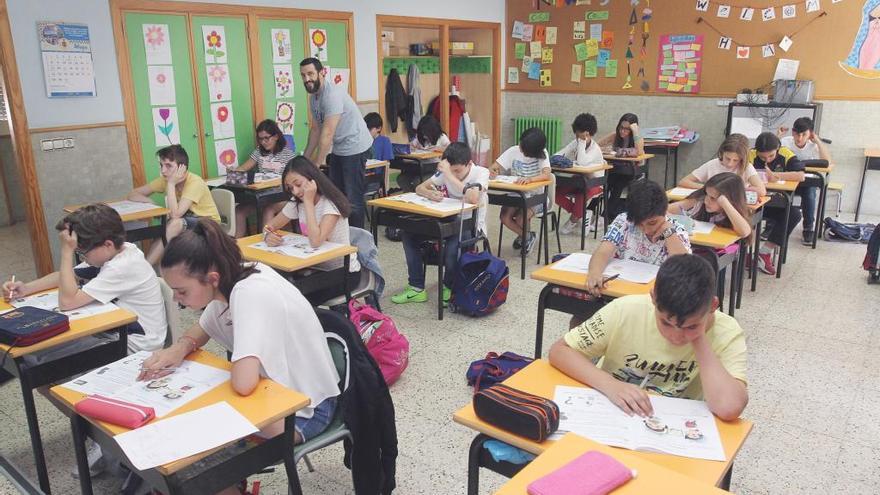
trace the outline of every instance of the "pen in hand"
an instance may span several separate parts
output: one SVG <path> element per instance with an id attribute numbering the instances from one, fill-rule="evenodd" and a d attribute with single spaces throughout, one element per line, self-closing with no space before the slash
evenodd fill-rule
<path id="1" fill-rule="evenodd" d="M 10 289 L 9 287 L 8 298 L 11 300 L 13 298 L 15 291 L 15 275 L 13 274 L 11 278 Z"/>
<path id="2" fill-rule="evenodd" d="M 607 283 L 616 279 L 619 278 L 620 274 L 619 273 L 611 276 L 607 277 L 603 279 L 602 284 L 603 286 L 607 284 Z"/>

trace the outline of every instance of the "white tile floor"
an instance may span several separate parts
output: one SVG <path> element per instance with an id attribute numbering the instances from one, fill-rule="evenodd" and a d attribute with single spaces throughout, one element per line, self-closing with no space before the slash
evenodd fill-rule
<path id="1" fill-rule="evenodd" d="M 865 246 L 820 242 L 816 251 L 801 246 L 797 229 L 782 280 L 760 275 L 757 293 L 746 292 L 737 318 L 746 331 L 749 348 L 750 403 L 743 416 L 755 422 L 755 429 L 735 462 L 732 490 L 742 494 L 839 493 L 880 493 L 880 373 L 873 357 L 880 351 L 880 336 L 877 331 L 880 318 L 880 286 L 868 286 L 861 265 Z M 465 493 L 467 449 L 473 432 L 452 422 L 451 414 L 469 400 L 470 392 L 463 379 L 468 363 L 490 351 L 512 350 L 529 356 L 533 349 L 536 297 L 543 284 L 518 278 L 519 262 L 509 245 L 510 233 L 502 255 L 508 260 L 512 275 L 508 303 L 495 315 L 477 320 L 449 313 L 438 325 L 433 291 L 429 303 L 394 306 L 386 297 L 405 285 L 405 269 L 400 244 L 380 239 L 380 259 L 389 281 L 383 307 L 411 341 L 411 365 L 392 390 L 397 412 L 399 451 L 397 479 L 399 494 L 456 494 Z M 68 422 L 53 406 L 40 397 L 38 404 L 43 438 L 51 468 L 51 483 L 56 493 L 77 493 L 79 487 L 69 473 L 73 460 Z M 0 387 L 0 453 L 35 478 L 18 383 L 14 380 Z M 316 473 L 299 472 L 306 495 L 352 493 L 349 473 L 342 464 L 341 448 L 331 447 L 313 457 Z M 5 261 L 0 276 L 7 278 L 13 271 L 21 278 L 30 262 L 29 254 L 23 230 L 0 229 L 0 253 Z M 567 315 L 547 313 L 544 350 L 565 330 Z M 263 477 L 263 494 L 285 494 L 283 470 Z M 96 493 L 113 493 L 120 483 L 107 473 L 95 479 Z M 483 471 L 481 493 L 489 493 L 503 483 L 502 477 Z M 563 250 L 576 250 L 576 236 L 563 236 Z M 14 493 L 14 487 L 0 477 L 0 493 Z M 497 236 L 496 210 L 490 211 L 491 235 Z M 528 270 L 535 269 L 533 254 Z M 436 273 L 429 270 L 429 283 Z M 590 239 L 588 251 L 596 245 Z"/>

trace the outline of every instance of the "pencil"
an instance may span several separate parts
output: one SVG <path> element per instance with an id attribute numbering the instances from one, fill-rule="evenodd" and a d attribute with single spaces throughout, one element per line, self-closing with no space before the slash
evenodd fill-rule
<path id="1" fill-rule="evenodd" d="M 646 374 L 639 386 L 640 389 L 644 389 L 648 382 L 650 378 L 650 373 Z"/>

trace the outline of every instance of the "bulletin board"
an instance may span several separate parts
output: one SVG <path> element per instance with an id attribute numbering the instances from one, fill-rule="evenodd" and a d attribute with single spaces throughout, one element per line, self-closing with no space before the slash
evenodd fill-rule
<path id="1" fill-rule="evenodd" d="M 635 2 L 620 0 L 565 1 L 545 0 L 508 0 L 504 42 L 506 48 L 503 74 L 507 91 L 625 94 L 693 94 L 707 96 L 732 96 L 744 88 L 761 88 L 771 83 L 779 58 L 799 60 L 797 78 L 815 81 L 815 99 L 843 99 L 880 100 L 880 61 L 859 56 L 866 51 L 880 54 L 880 47 L 864 49 L 869 12 L 880 13 L 880 0 L 762 0 L 741 1 L 683 0 L 674 2 L 642 0 Z M 556 28 L 556 45 L 542 44 L 542 48 L 553 48 L 552 62 L 541 63 L 541 69 L 549 71 L 549 80 L 531 79 L 522 70 L 523 60 L 517 57 L 517 43 L 523 42 L 511 36 L 517 21 L 529 25 Z M 690 87 L 691 93 L 659 89 L 658 72 L 669 58 L 658 60 L 662 36 L 671 36 L 674 43 L 688 43 L 699 46 L 683 63 L 688 71 L 698 70 L 698 87 Z M 578 60 L 574 44 L 591 39 L 591 24 L 600 24 L 598 42 L 601 46 L 602 34 L 613 33 L 608 59 L 617 61 L 616 76 L 609 77 L 604 68 L 597 68 L 595 77 L 588 78 L 581 72 L 579 82 L 573 82 L 572 65 L 586 65 Z M 575 21 L 585 21 L 585 40 L 574 40 Z M 631 87 L 626 87 L 628 47 L 632 53 L 630 61 Z M 751 21 L 739 19 L 745 8 L 753 8 Z M 648 23 L 645 56 L 641 58 L 644 26 Z M 792 41 L 787 52 L 780 46 L 786 36 Z M 511 82 L 511 68 L 518 68 L 518 82 Z M 719 7 L 729 7 L 728 17 L 719 17 Z M 771 20 L 763 20 L 767 8 L 773 9 Z M 783 18 L 783 7 L 794 5 L 794 17 L 788 9 Z M 818 9 L 807 13 L 808 4 L 816 2 Z M 773 53 L 765 58 L 765 45 L 771 45 Z M 726 49 L 719 47 L 723 38 L 729 38 Z M 633 31 L 633 45 L 628 44 L 631 27 Z M 748 58 L 737 58 L 745 53 L 744 47 L 750 52 Z M 529 54 L 531 46 L 526 41 L 525 54 Z M 664 39 L 665 48 L 671 44 Z M 680 39 L 675 36 L 693 36 Z"/>

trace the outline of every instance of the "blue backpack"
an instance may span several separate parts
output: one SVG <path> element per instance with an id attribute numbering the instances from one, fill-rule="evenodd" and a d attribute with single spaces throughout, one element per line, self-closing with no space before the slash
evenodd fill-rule
<path id="1" fill-rule="evenodd" d="M 473 361 L 466 372 L 467 384 L 474 387 L 474 391 L 477 392 L 483 389 L 500 382 L 511 376 L 533 362 L 533 358 L 522 356 L 512 352 L 505 352 L 500 355 L 494 352 L 489 352 L 484 359 Z"/>
<path id="2" fill-rule="evenodd" d="M 460 257 L 452 288 L 452 296 L 449 303 L 449 309 L 453 312 L 465 314 L 471 316 L 481 316 L 489 314 L 506 302 L 509 285 L 509 270 L 505 262 L 487 250 L 479 252 L 463 252 Z"/>

